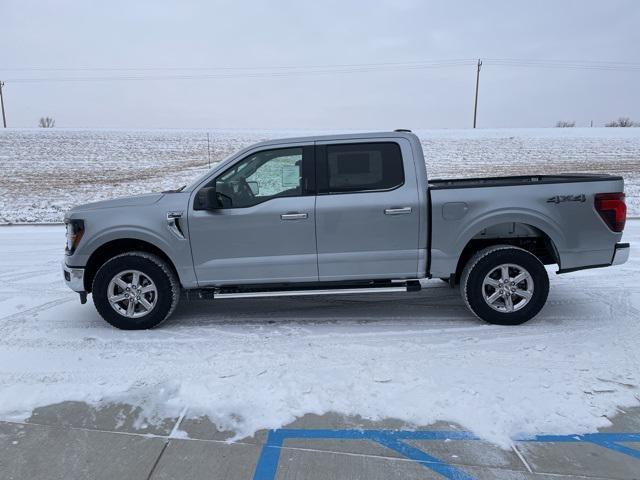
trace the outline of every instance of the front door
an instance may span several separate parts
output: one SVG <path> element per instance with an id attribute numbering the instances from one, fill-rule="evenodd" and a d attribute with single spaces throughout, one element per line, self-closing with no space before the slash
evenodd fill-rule
<path id="1" fill-rule="evenodd" d="M 189 210 L 189 228 L 195 272 L 200 286 L 306 281 L 318 281 L 315 230 L 315 186 L 311 184 L 314 176 L 313 146 L 303 146 L 261 150 L 251 153 L 228 168 L 205 186 L 215 185 L 220 207 L 215 210 Z"/>
<path id="2" fill-rule="evenodd" d="M 396 138 L 389 141 L 336 143 L 325 142 L 317 147 L 318 196 L 316 202 L 316 214 L 319 276 L 321 281 L 369 279 L 386 279 L 417 278 L 418 264 L 420 203 L 411 147 L 408 141 Z"/>

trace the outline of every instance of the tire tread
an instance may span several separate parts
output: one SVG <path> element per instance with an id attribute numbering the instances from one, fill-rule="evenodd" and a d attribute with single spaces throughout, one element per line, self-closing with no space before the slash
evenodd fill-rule
<path id="1" fill-rule="evenodd" d="M 116 261 L 124 257 L 138 257 L 150 261 L 160 268 L 167 278 L 168 279 L 171 293 L 171 300 L 170 307 L 162 319 L 153 325 L 152 327 L 157 327 L 169 318 L 176 308 L 179 302 L 180 292 L 181 290 L 179 281 L 176 275 L 166 262 L 156 255 L 142 251 L 132 251 L 119 254 L 109 259 L 99 267 L 98 272 L 103 268 L 107 266 L 112 262 Z M 93 279 L 92 290 L 95 295 L 96 289 L 96 279 L 98 278 L 98 274 L 96 274 Z"/>
<path id="2" fill-rule="evenodd" d="M 536 259 L 544 269 L 544 264 L 534 255 L 530 252 L 520 247 L 506 244 L 494 245 L 480 250 L 473 255 L 464 267 L 460 280 L 460 293 L 467 308 L 478 318 L 487 322 L 487 319 L 483 318 L 479 313 L 474 310 L 469 300 L 468 287 L 469 289 L 468 281 L 470 274 L 478 264 L 481 261 L 488 256 L 502 250 L 517 250 L 525 253 Z"/>

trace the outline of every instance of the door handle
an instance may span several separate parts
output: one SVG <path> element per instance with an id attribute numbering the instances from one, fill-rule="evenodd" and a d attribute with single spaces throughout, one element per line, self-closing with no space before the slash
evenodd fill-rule
<path id="1" fill-rule="evenodd" d="M 413 211 L 411 207 L 402 207 L 400 208 L 388 208 L 384 210 L 385 215 L 398 215 L 409 214 Z"/>
<path id="2" fill-rule="evenodd" d="M 280 217 L 283 220 L 298 220 L 305 219 L 309 218 L 307 213 L 288 213 L 286 214 L 281 214 Z"/>

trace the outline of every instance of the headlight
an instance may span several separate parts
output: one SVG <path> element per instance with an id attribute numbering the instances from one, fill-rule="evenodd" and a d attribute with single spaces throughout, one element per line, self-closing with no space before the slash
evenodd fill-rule
<path id="1" fill-rule="evenodd" d="M 83 235 L 84 231 L 84 220 L 65 220 L 66 230 L 66 242 L 65 255 L 72 255 L 76 249 Z"/>

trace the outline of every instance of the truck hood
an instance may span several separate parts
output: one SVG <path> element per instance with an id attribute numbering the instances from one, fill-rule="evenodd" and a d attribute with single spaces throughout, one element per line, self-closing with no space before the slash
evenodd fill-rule
<path id="1" fill-rule="evenodd" d="M 150 205 L 155 203 L 163 197 L 164 193 L 149 193 L 140 195 L 124 197 L 108 200 L 95 202 L 79 205 L 71 209 L 68 213 L 73 213 L 81 211 L 102 209 L 109 208 Z"/>

